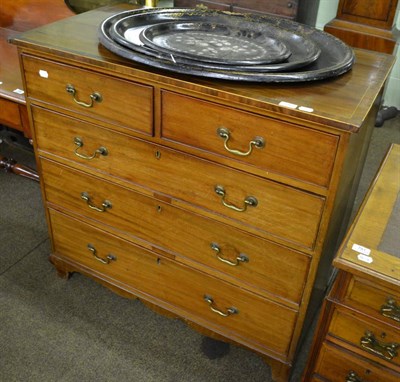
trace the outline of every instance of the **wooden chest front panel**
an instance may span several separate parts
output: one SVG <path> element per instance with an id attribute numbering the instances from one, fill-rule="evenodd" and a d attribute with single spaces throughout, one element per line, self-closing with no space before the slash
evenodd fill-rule
<path id="1" fill-rule="evenodd" d="M 41 154 L 64 158 L 95 171 L 123 179 L 164 195 L 208 210 L 217 214 L 227 221 L 266 237 L 278 237 L 287 242 L 313 250 L 324 206 L 324 198 L 311 194 L 220 165 L 108 130 L 35 107 L 33 108 L 37 145 Z M 104 156 L 100 155 L 92 160 L 87 160 L 77 157 L 76 150 L 88 156 L 100 147 L 107 147 L 108 155 Z M 246 205 L 245 201 L 249 196 L 257 198 L 258 206 L 248 206 L 244 212 L 239 212 L 222 204 L 224 203 L 243 209 Z M 227 194 L 224 198 L 216 192 L 216 186 L 222 186 Z M 74 143 L 75 138 L 80 138 L 85 145 L 77 148 Z"/>
<path id="2" fill-rule="evenodd" d="M 144 299 L 147 294 L 150 301 L 158 299 L 172 311 L 180 310 L 186 312 L 187 317 L 233 339 L 241 341 L 285 358 L 291 339 L 291 334 L 297 315 L 295 311 L 291 310 L 202 273 L 157 255 L 106 233 L 93 227 L 50 210 L 52 232 L 56 253 L 71 259 L 84 266 L 134 288 Z M 217 309 L 226 314 L 229 308 L 235 308 L 238 312 L 225 317 L 211 310 L 211 307 Z M 214 300 L 212 307 L 205 300 L 206 295 Z M 114 257 L 107 264 L 107 256 Z"/>
<path id="3" fill-rule="evenodd" d="M 316 364 L 315 373 L 323 380 L 333 382 L 357 381 L 357 379 L 350 379 L 353 374 L 359 381 L 366 382 L 376 382 L 380 381 L 389 382 L 395 382 L 399 380 L 400 374 L 392 370 L 382 367 L 382 366 L 334 345 L 324 342 L 320 350 Z"/>
<path id="4" fill-rule="evenodd" d="M 226 157 L 242 162 L 263 170 L 267 174 L 272 172 L 321 186 L 328 187 L 336 154 L 338 142 L 338 137 L 254 114 L 181 95 L 170 92 L 162 91 L 162 122 L 161 135 L 164 139 L 182 144 L 183 149 L 187 146 L 202 150 L 210 151 L 219 156 Z M 229 152 L 224 147 L 224 139 L 217 132 L 221 128 L 229 131 L 228 149 L 236 150 L 242 153 L 248 152 L 250 142 L 261 138 L 264 142 L 264 147 L 258 148 L 253 145 L 251 153 L 246 156 Z"/>
<path id="5" fill-rule="evenodd" d="M 300 304 L 309 268 L 310 258 L 303 254 L 261 239 L 229 226 L 181 209 L 156 199 L 148 197 L 105 181 L 68 168 L 43 159 L 41 163 L 46 200 L 54 206 L 61 207 L 111 228 L 115 228 L 119 233 L 123 232 L 143 245 L 161 251 L 172 252 L 177 256 L 176 261 L 188 263 L 195 267 L 202 265 L 221 272 L 219 276 L 235 283 L 241 283 L 259 293 Z M 89 204 L 82 198 L 82 191 L 90 197 Z M 111 208 L 102 208 L 103 201 L 111 202 Z M 226 260 L 239 265 L 234 266 L 220 260 Z M 238 261 L 237 257 L 244 257 L 247 261 Z M 89 207 L 89 205 L 96 207 L 104 212 Z M 215 245 L 221 252 L 216 252 Z"/>
<path id="6" fill-rule="evenodd" d="M 85 70 L 74 68 L 64 64 L 60 64 L 30 56 L 23 55 L 23 61 L 27 90 L 27 96 L 35 100 L 39 100 L 71 111 L 75 113 L 92 117 L 102 123 L 112 124 L 115 128 L 128 134 L 137 133 L 148 135 L 153 135 L 153 88 L 142 84 L 134 83 Z M 74 100 L 74 96 L 66 91 L 68 85 L 72 85 L 76 91 L 75 100 L 88 104 L 92 103 L 90 95 L 98 92 L 102 98 L 100 102 L 93 101 L 93 107 L 87 107 L 77 104 Z"/>

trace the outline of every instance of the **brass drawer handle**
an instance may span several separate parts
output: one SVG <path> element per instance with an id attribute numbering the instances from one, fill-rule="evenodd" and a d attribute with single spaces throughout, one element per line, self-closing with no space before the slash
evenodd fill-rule
<path id="1" fill-rule="evenodd" d="M 216 313 L 224 317 L 226 317 L 230 316 L 234 314 L 238 314 L 239 313 L 238 309 L 237 309 L 233 307 L 227 308 L 227 311 L 225 312 L 221 311 L 215 304 L 213 298 L 207 295 L 204 295 L 204 299 L 208 304 L 209 305 L 211 310 Z"/>
<path id="2" fill-rule="evenodd" d="M 224 258 L 219 254 L 221 254 L 221 250 L 218 244 L 214 243 L 210 243 L 211 247 L 216 253 L 216 257 L 222 262 L 231 266 L 237 266 L 241 263 L 250 261 L 249 260 L 249 259 L 246 255 L 242 254 L 241 254 L 238 256 L 236 258 L 234 262 Z"/>
<path id="3" fill-rule="evenodd" d="M 95 150 L 95 152 L 91 155 L 87 155 L 78 153 L 78 151 L 84 144 L 82 139 L 78 137 L 74 137 L 74 143 L 77 147 L 74 152 L 77 157 L 87 160 L 91 160 L 94 159 L 97 155 L 108 156 L 108 149 L 102 146 Z"/>
<path id="4" fill-rule="evenodd" d="M 346 377 L 345 382 L 363 382 L 361 378 L 353 371 L 350 371 Z"/>
<path id="5" fill-rule="evenodd" d="M 95 101 L 96 102 L 101 102 L 102 98 L 101 94 L 97 92 L 93 92 L 90 96 L 90 103 L 86 103 L 82 101 L 77 100 L 76 98 L 76 94 L 77 92 L 73 85 L 69 84 L 66 87 L 66 89 L 67 93 L 71 94 L 75 103 L 79 105 L 84 107 L 89 108 L 93 107 Z"/>
<path id="6" fill-rule="evenodd" d="M 81 194 L 81 198 L 87 202 L 88 207 L 96 211 L 101 212 L 105 212 L 112 207 L 112 205 L 110 201 L 106 200 L 104 200 L 101 207 L 98 207 L 93 204 L 89 195 L 87 192 L 82 192 Z"/>
<path id="7" fill-rule="evenodd" d="M 110 254 L 107 255 L 105 259 L 98 256 L 96 248 L 93 245 L 89 244 L 88 243 L 87 247 L 89 251 L 91 251 L 96 260 L 102 263 L 103 264 L 108 264 L 112 261 L 116 261 L 117 259 L 114 255 Z"/>
<path id="8" fill-rule="evenodd" d="M 391 360 L 398 355 L 397 350 L 400 344 L 396 343 L 384 343 L 377 340 L 372 332 L 366 330 L 365 336 L 361 337 L 360 342 L 361 347 L 370 352 L 388 360 Z"/>
<path id="9" fill-rule="evenodd" d="M 388 297 L 385 304 L 381 307 L 380 311 L 383 316 L 390 318 L 396 321 L 400 322 L 400 306 L 398 305 L 397 304 L 396 300 L 390 297 Z"/>
<path id="10" fill-rule="evenodd" d="M 244 201 L 244 206 L 242 207 L 236 207 L 236 206 L 225 201 L 225 197 L 226 193 L 224 187 L 220 185 L 216 185 L 218 186 L 215 186 L 214 190 L 217 194 L 217 195 L 221 196 L 221 200 L 223 205 L 228 208 L 232 209 L 239 212 L 243 212 L 246 211 L 248 206 L 256 207 L 258 205 L 258 201 L 255 197 L 251 196 L 246 197 Z"/>
<path id="11" fill-rule="evenodd" d="M 219 127 L 217 130 L 218 137 L 219 136 L 224 139 L 224 148 L 229 152 L 235 155 L 242 156 L 248 156 L 252 153 L 253 147 L 258 148 L 262 148 L 265 146 L 265 142 L 264 138 L 258 136 L 249 142 L 249 148 L 247 152 L 243 152 L 238 150 L 229 148 L 228 146 L 228 142 L 230 138 L 230 130 L 224 127 Z"/>

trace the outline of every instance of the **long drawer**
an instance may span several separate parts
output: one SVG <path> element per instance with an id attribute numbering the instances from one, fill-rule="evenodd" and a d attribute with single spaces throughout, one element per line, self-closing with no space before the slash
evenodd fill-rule
<path id="1" fill-rule="evenodd" d="M 31 56 L 23 55 L 23 63 L 25 74 L 27 94 L 31 99 L 52 104 L 62 108 L 68 109 L 75 113 L 86 115 L 102 122 L 114 125 L 116 129 L 129 133 L 141 133 L 147 135 L 153 135 L 153 88 L 148 86 L 123 80 L 81 69 L 36 58 Z"/>
<path id="2" fill-rule="evenodd" d="M 385 361 L 398 366 L 400 365 L 400 332 L 393 327 L 372 319 L 366 316 L 362 316 L 354 313 L 347 309 L 335 307 L 328 332 L 330 336 L 338 338 L 343 341 L 350 344 L 355 347 L 363 350 L 363 354 L 377 362 Z"/>
<path id="3" fill-rule="evenodd" d="M 159 304 L 173 311 L 178 311 L 181 315 L 232 339 L 285 358 L 287 353 L 297 315 L 295 311 L 291 310 L 212 277 L 138 247 L 105 232 L 49 209 L 49 211 L 55 253 L 70 259 L 92 271 L 133 288 L 139 296 L 154 302 L 156 298 Z"/>
<path id="4" fill-rule="evenodd" d="M 346 350 L 331 344 L 324 342 L 321 347 L 315 369 L 315 373 L 319 376 L 321 376 L 323 381 L 336 382 L 354 381 L 371 382 L 395 382 L 399 380 L 400 374 L 390 369 L 381 366 L 355 354 Z"/>
<path id="5" fill-rule="evenodd" d="M 273 172 L 322 186 L 328 187 L 337 150 L 338 140 L 337 136 L 316 131 L 232 108 L 227 107 L 170 92 L 162 91 L 162 124 L 161 135 L 164 139 L 177 142 L 185 146 L 212 152 L 220 156 L 228 157 L 261 169 L 269 173 Z"/>
<path id="6" fill-rule="evenodd" d="M 321 197 L 293 188 L 254 176 L 192 156 L 143 141 L 51 112 L 33 107 L 37 146 L 40 154 L 62 157 L 90 169 L 124 179 L 163 195 L 188 203 L 215 213 L 240 227 L 251 229 L 261 235 L 268 237 L 275 236 L 283 240 L 306 248 L 313 249 L 318 232 L 325 200 Z M 94 159 L 83 159 L 83 155 Z"/>
<path id="7" fill-rule="evenodd" d="M 300 253 L 248 234 L 242 231 L 171 205 L 156 199 L 148 197 L 105 181 L 68 168 L 42 158 L 41 162 L 46 200 L 51 204 L 56 205 L 80 215 L 121 231 L 145 241 L 147 247 L 173 252 L 180 256 L 176 259 L 184 263 L 189 259 L 193 260 L 191 265 L 201 264 L 221 272 L 221 276 L 232 282 L 240 283 L 251 287 L 259 293 L 267 294 L 299 304 L 301 299 L 308 272 L 310 257 Z"/>

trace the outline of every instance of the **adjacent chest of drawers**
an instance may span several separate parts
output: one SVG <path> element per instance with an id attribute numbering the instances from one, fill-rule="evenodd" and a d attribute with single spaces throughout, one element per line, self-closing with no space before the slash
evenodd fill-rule
<path id="1" fill-rule="evenodd" d="M 400 377 L 400 267 L 399 235 L 400 146 L 393 145 L 356 218 L 334 262 L 339 271 L 329 295 L 325 301 L 305 377 L 305 381 L 387 382 L 398 381 Z"/>
<path id="2" fill-rule="evenodd" d="M 313 289 L 324 288 L 337 237 L 347 218 L 347 205 L 351 205 L 372 127 L 376 100 L 392 63 L 390 56 L 361 52 L 352 73 L 324 83 L 288 85 L 247 84 L 199 79 L 170 74 L 134 64 L 114 55 L 98 44 L 96 33 L 101 20 L 123 8 L 112 7 L 86 13 L 25 34 L 13 40 L 19 48 L 32 128 L 53 249 L 50 258 L 60 275 L 66 277 L 73 272 L 82 272 L 125 296 L 135 297 L 187 321 L 207 334 L 243 345 L 265 357 L 277 381 L 286 381 L 292 366 Z M 298 105 L 287 109 L 287 102 Z M 372 80 L 365 84 L 364 75 Z"/>

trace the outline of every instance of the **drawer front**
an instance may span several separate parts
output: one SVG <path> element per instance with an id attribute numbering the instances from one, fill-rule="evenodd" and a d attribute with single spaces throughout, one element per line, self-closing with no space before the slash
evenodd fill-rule
<path id="1" fill-rule="evenodd" d="M 126 81 L 84 70 L 24 55 L 23 59 L 28 97 L 58 106 L 114 125 L 116 129 L 127 133 L 136 132 L 148 135 L 153 135 L 153 91 L 152 87 Z M 98 93 L 102 96 L 100 101 L 93 100 L 91 95 Z M 76 90 L 74 95 L 72 90 L 66 91 L 70 84 Z M 80 102 L 84 102 L 86 106 L 76 103 L 74 99 Z"/>
<path id="2" fill-rule="evenodd" d="M 397 291 L 390 289 L 384 288 L 368 281 L 357 277 L 353 277 L 347 290 L 344 300 L 345 303 L 376 317 L 398 327 L 400 330 L 400 294 L 398 289 Z"/>
<path id="3" fill-rule="evenodd" d="M 287 176 L 318 185 L 328 187 L 335 158 L 338 142 L 337 137 L 268 118 L 203 101 L 193 98 L 164 91 L 162 95 L 162 138 L 200 149 L 210 151 L 220 156 L 225 156 L 259 168 L 263 170 Z M 257 142 L 263 142 L 259 148 Z"/>
<path id="4" fill-rule="evenodd" d="M 153 253 L 119 239 L 93 227 L 50 210 L 50 214 L 55 250 L 60 255 L 68 257 L 88 268 L 133 287 L 142 294 L 154 297 L 166 303 L 173 311 L 177 309 L 188 313 L 182 315 L 235 340 L 256 346 L 283 356 L 287 353 L 296 318 L 295 312 L 228 284 L 170 260 L 158 257 Z M 226 317 L 216 313 L 219 309 Z M 208 302 L 204 299 L 207 295 Z"/>
<path id="5" fill-rule="evenodd" d="M 394 371 L 381 366 L 346 350 L 336 346 L 324 342 L 321 348 L 318 356 L 318 360 L 316 364 L 315 373 L 320 376 L 325 380 L 332 382 L 344 382 L 348 381 L 361 382 L 376 382 L 380 381 L 389 382 L 396 382 L 400 379 L 400 374 Z"/>
<path id="6" fill-rule="evenodd" d="M 394 328 L 364 316 L 363 317 L 352 314 L 348 311 L 343 309 L 335 309 L 329 329 L 329 334 L 351 344 L 356 347 L 364 350 L 364 354 L 377 362 L 384 360 L 396 365 L 400 365 L 400 332 Z"/>
<path id="7" fill-rule="evenodd" d="M 217 213 L 232 224 L 255 231 L 261 235 L 276 236 L 284 240 L 310 249 L 314 246 L 321 218 L 324 202 L 323 198 L 292 188 L 203 160 L 169 149 L 123 135 L 34 107 L 33 112 L 38 150 L 60 156 L 104 173 L 108 173 L 165 195 Z M 75 154 L 91 155 L 102 147 L 107 148 L 107 155 L 98 155 L 92 160 L 82 159 Z M 81 147 L 73 142 L 78 138 L 85 144 Z"/>
<path id="8" fill-rule="evenodd" d="M 181 209 L 153 198 L 142 195 L 97 178 L 42 159 L 41 166 L 43 171 L 42 178 L 45 185 L 46 200 L 52 204 L 57 205 L 105 225 L 110 226 L 145 241 L 145 245 L 181 255 L 176 259 L 184 263 L 189 259 L 195 261 L 194 266 L 201 264 L 221 272 L 220 276 L 231 282 L 244 284 L 253 288 L 259 293 L 272 295 L 299 304 L 301 299 L 308 272 L 310 260 L 308 256 L 245 233 L 229 226 Z M 103 207 L 108 201 L 110 208 Z"/>

